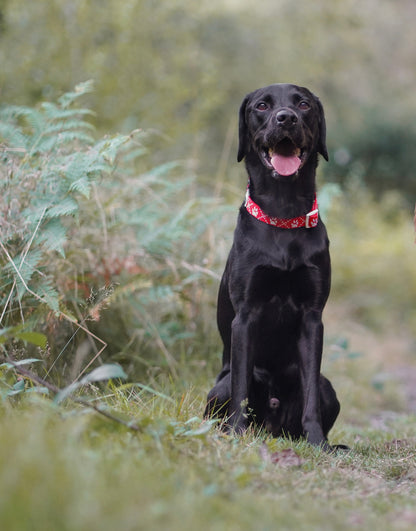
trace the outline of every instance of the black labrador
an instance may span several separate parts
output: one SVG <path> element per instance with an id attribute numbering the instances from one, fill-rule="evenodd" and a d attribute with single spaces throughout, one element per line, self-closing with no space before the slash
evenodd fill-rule
<path id="1" fill-rule="evenodd" d="M 240 210 L 233 243 L 219 289 L 217 317 L 220 334 L 224 345 L 222 369 L 208 397 L 205 415 L 225 417 L 227 429 L 242 433 L 251 421 L 264 427 L 275 436 L 305 437 L 309 443 L 329 449 L 327 435 L 339 413 L 340 406 L 331 383 L 320 372 L 323 341 L 322 313 L 330 290 L 330 267 L 329 244 L 325 227 L 318 214 L 315 192 L 315 175 L 319 153 L 328 161 L 324 112 L 320 100 L 305 88 L 288 84 L 275 84 L 257 90 L 247 95 L 240 108 L 238 162 L 244 158 L 249 180 L 245 202 Z"/>

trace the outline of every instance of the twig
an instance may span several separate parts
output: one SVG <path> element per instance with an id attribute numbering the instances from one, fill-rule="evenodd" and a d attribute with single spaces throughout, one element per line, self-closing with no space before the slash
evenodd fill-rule
<path id="1" fill-rule="evenodd" d="M 19 266 L 19 273 L 23 265 L 25 259 L 30 249 L 32 243 L 38 230 L 42 220 L 46 211 L 46 207 L 45 207 L 39 219 L 36 227 L 30 239 L 22 256 Z M 4 315 L 9 304 L 14 290 L 16 285 L 16 279 L 14 279 L 13 284 L 8 297 L 2 313 L 0 319 L 0 323 L 2 322 Z M 24 318 L 23 315 L 22 310 L 20 307 L 21 312 L 22 322 L 24 322 Z M 5 249 L 2 243 L 1 245 L 3 250 Z M 12 263 L 14 267 L 14 262 L 12 262 Z"/>
<path id="2" fill-rule="evenodd" d="M 102 347 L 99 351 L 94 357 L 92 361 L 87 365 L 75 381 L 77 381 L 79 378 L 91 364 L 91 363 L 97 359 L 100 354 L 104 351 L 107 346 L 107 343 L 93 333 L 75 319 L 72 317 L 59 310 L 58 309 L 58 314 L 82 330 L 88 335 L 96 340 L 101 343 Z M 7 258 L 16 272 L 20 280 L 27 291 L 29 293 L 39 301 L 45 304 L 48 304 L 46 299 L 43 298 L 29 288 L 22 276 L 20 272 L 7 250 L 0 240 L 0 246 L 4 253 L 6 254 Z"/>
<path id="3" fill-rule="evenodd" d="M 181 265 L 186 269 L 192 272 L 196 272 L 195 271 L 203 273 L 215 279 L 216 280 L 220 280 L 221 276 L 213 271 L 207 268 L 200 266 L 196 264 L 190 264 L 182 259 L 181 264 Z"/>
<path id="4" fill-rule="evenodd" d="M 0 362 L 9 363 L 13 366 L 15 371 L 21 375 L 42 386 L 46 387 L 47 389 L 55 394 L 61 393 L 61 389 L 43 379 L 31 371 L 17 364 L 9 358 L 1 357 Z M 141 429 L 135 424 L 131 423 L 119 418 L 105 410 L 102 409 L 98 406 L 83 399 L 69 396 L 68 399 L 85 407 L 92 409 L 101 415 L 112 421 L 116 422 L 134 431 L 138 431 Z"/>
<path id="5" fill-rule="evenodd" d="M 13 284 L 11 288 L 7 299 L 3 309 L 2 313 L 0 317 L 0 325 L 2 321 L 5 314 L 10 301 L 16 284 L 16 279 L 14 279 L 13 282 Z"/>
<path id="6" fill-rule="evenodd" d="M 77 382 L 79 379 L 86 371 L 91 365 L 101 354 L 107 346 L 107 344 L 103 342 L 104 344 L 100 350 L 97 353 L 84 368 L 80 373 L 77 378 L 76 377 L 72 383 L 73 383 Z M 93 335 L 95 334 L 90 333 L 92 337 L 97 337 Z"/>

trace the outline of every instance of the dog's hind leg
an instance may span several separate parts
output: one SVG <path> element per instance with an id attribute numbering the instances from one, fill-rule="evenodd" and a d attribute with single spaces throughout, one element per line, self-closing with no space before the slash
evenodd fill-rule
<path id="1" fill-rule="evenodd" d="M 232 323 L 235 316 L 235 312 L 229 295 L 229 290 L 227 278 L 227 267 L 221 280 L 218 296 L 217 313 L 217 324 L 223 344 L 223 357 L 222 361 L 223 365 L 223 370 L 230 365 L 231 359 L 231 345 Z M 221 373 L 217 380 L 218 381 L 221 377 Z"/>
<path id="2" fill-rule="evenodd" d="M 216 385 L 208 392 L 207 401 L 204 417 L 219 417 L 223 418 L 227 416 L 228 412 L 228 407 L 231 395 L 231 380 L 230 371 L 228 367 L 228 371 L 224 369 L 218 378 Z"/>
<path id="3" fill-rule="evenodd" d="M 334 424 L 340 410 L 340 404 L 337 398 L 336 393 L 332 385 L 328 379 L 321 375 L 320 378 L 320 400 L 321 410 L 322 426 L 325 437 L 327 437 L 328 433 Z"/>

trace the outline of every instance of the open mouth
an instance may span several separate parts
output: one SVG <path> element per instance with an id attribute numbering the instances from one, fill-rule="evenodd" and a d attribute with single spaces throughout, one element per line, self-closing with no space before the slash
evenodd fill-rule
<path id="1" fill-rule="evenodd" d="M 289 176 L 297 173 L 305 159 L 305 152 L 293 143 L 289 138 L 285 138 L 272 148 L 263 148 L 262 154 L 266 167 L 273 170 L 282 176 Z"/>

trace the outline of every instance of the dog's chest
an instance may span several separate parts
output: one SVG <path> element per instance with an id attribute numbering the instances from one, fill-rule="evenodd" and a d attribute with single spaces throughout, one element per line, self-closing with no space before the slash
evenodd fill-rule
<path id="1" fill-rule="evenodd" d="M 267 231 L 261 235 L 254 234 L 234 242 L 234 255 L 231 261 L 231 282 L 238 289 L 231 289 L 231 293 L 240 293 L 240 302 L 244 300 L 252 305 L 277 304 L 299 307 L 310 302 L 314 304 L 320 296 L 325 296 L 329 288 L 330 267 L 329 262 L 329 253 L 325 234 L 320 235 L 316 232 L 305 237 L 299 237 L 299 233 L 282 231 Z"/>
<path id="2" fill-rule="evenodd" d="M 296 230 L 280 230 L 273 227 L 264 227 L 265 230 L 249 233 L 242 238 L 238 238 L 234 243 L 238 257 L 232 262 L 244 269 L 244 276 L 250 276 L 255 269 L 259 267 L 274 269 L 275 274 L 297 273 L 300 268 L 319 265 L 322 261 L 321 256 L 327 253 L 327 247 L 323 238 L 316 238 L 317 234 L 300 233 Z"/>
<path id="3" fill-rule="evenodd" d="M 308 301 L 315 298 L 317 283 L 317 279 L 315 271 L 304 266 L 296 268 L 290 269 L 264 265 L 259 265 L 254 268 L 247 284 L 245 297 L 251 304 L 263 306 L 267 304 L 272 306 L 276 303 L 279 307 L 283 304 L 288 304 L 289 307 L 293 306 L 297 308 L 304 304 Z"/>

